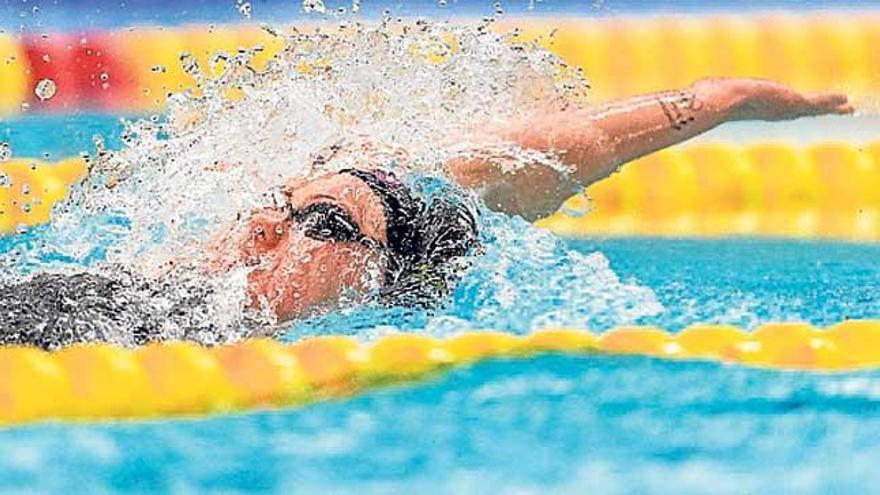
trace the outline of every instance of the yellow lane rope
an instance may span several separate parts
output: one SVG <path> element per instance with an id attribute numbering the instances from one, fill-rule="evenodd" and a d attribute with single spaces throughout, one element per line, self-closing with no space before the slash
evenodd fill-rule
<path id="1" fill-rule="evenodd" d="M 0 115 L 13 114 L 18 113 L 21 109 L 21 105 L 27 100 L 29 89 L 29 76 L 30 66 L 23 46 L 8 34 L 0 33 Z"/>
<path id="2" fill-rule="evenodd" d="M 880 142 L 863 145 L 830 142 L 801 147 L 780 143 L 761 143 L 742 146 L 719 144 L 703 144 L 678 147 L 650 155 L 622 168 L 620 172 L 587 188 L 586 195 L 573 197 L 560 212 L 537 223 L 561 235 L 574 236 L 676 236 L 705 237 L 739 235 L 839 239 L 873 241 L 880 239 Z M 589 212 L 582 216 L 572 216 L 571 210 Z"/>
<path id="3" fill-rule="evenodd" d="M 537 224 L 567 236 L 607 235 L 698 236 L 754 235 L 808 238 L 817 237 L 873 241 L 880 240 L 880 142 L 858 145 L 847 143 L 828 142 L 801 147 L 783 143 L 760 143 L 742 146 L 726 144 L 700 144 L 680 146 L 648 156 L 623 167 L 621 172 L 588 188 L 586 196 L 579 195 L 569 200 L 561 211 Z M 65 187 L 83 175 L 86 167 L 80 158 L 71 158 L 54 164 L 28 159 L 15 159 L 0 163 L 0 233 L 14 231 L 17 226 L 34 225 L 48 221 L 51 204 L 63 197 Z M 571 210 L 589 212 L 582 216 L 570 215 Z"/>
<path id="4" fill-rule="evenodd" d="M 467 332 L 443 340 L 415 334 L 395 334 L 366 345 L 341 336 L 314 337 L 288 344 L 266 339 L 210 348 L 180 342 L 151 345 L 135 349 L 116 348 L 101 344 L 76 346 L 52 353 L 25 347 L 0 347 L 0 425 L 51 419 L 139 418 L 232 411 L 259 407 L 296 406 L 330 398 L 343 397 L 378 386 L 415 380 L 452 367 L 466 365 L 488 358 L 519 358 L 550 352 L 577 354 L 631 354 L 670 359 L 705 360 L 768 368 L 825 371 L 853 370 L 880 367 L 880 321 L 850 320 L 820 330 L 803 323 L 769 323 L 749 333 L 733 326 L 695 325 L 673 335 L 654 327 L 620 327 L 599 335 L 582 330 L 546 329 L 524 336 L 493 332 Z"/>
<path id="5" fill-rule="evenodd" d="M 0 234 L 14 232 L 17 228 L 41 224 L 49 221 L 52 205 L 64 198 L 68 187 L 85 174 L 86 168 L 85 162 L 79 158 L 69 158 L 52 164 L 36 159 L 21 158 L 0 162 Z"/>
<path id="6" fill-rule="evenodd" d="M 591 83 L 593 97 L 600 100 L 683 86 L 700 77 L 758 77 L 779 80 L 802 91 L 843 90 L 861 107 L 877 108 L 876 93 L 880 83 L 880 56 L 874 48 L 880 40 L 880 14 L 875 10 L 858 12 L 722 14 L 647 16 L 619 16 L 591 19 L 555 19 L 523 21 L 513 20 L 509 24 L 523 27 L 524 36 L 544 36 L 547 47 L 571 65 L 580 66 Z"/>
<path id="7" fill-rule="evenodd" d="M 875 11 L 814 13 L 763 13 L 748 15 L 615 16 L 610 18 L 512 19 L 500 28 L 520 27 L 524 37 L 542 37 L 544 44 L 569 64 L 581 67 L 591 83 L 593 98 L 600 100 L 677 87 L 704 76 L 761 77 L 782 81 L 802 91 L 844 90 L 862 107 L 876 108 L 876 95 L 880 87 L 880 55 L 876 49 L 880 41 L 880 13 Z M 217 51 L 234 52 L 240 47 L 263 46 L 264 50 L 254 62 L 258 68 L 281 49 L 282 42 L 254 26 L 191 26 L 176 28 L 136 27 L 89 35 L 90 49 L 114 54 L 117 65 L 111 65 L 109 77 L 118 91 L 109 102 L 117 111 L 142 111 L 163 108 L 166 93 L 192 88 L 195 80 L 180 69 L 180 53 L 191 53 L 208 72 L 213 72 L 209 60 Z M 47 47 L 64 52 L 69 42 L 62 33 L 52 33 L 37 43 L 0 32 L 0 115 L 19 112 L 27 99 L 33 100 L 35 65 L 47 65 L 42 53 Z M 89 104 L 109 98 L 101 86 L 68 89 L 82 94 L 61 94 L 57 97 Z M 52 61 L 59 76 L 74 73 L 89 79 L 91 67 Z"/>

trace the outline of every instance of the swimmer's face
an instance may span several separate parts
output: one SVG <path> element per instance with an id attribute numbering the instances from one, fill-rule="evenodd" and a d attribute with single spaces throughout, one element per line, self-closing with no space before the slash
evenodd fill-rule
<path id="1" fill-rule="evenodd" d="M 334 174 L 292 184 L 286 191 L 287 200 L 294 213 L 280 208 L 267 208 L 253 213 L 247 223 L 244 234 L 236 236 L 238 244 L 237 261 L 254 267 L 248 277 L 250 298 L 253 307 L 271 309 L 281 321 L 309 314 L 317 309 L 334 306 L 344 294 L 362 295 L 370 288 L 383 282 L 384 253 L 377 244 L 386 244 L 386 227 L 382 203 L 369 187 L 359 179 L 347 174 Z"/>

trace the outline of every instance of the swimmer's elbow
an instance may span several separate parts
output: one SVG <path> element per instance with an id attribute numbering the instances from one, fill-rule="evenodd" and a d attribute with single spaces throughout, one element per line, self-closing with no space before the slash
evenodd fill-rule
<path id="1" fill-rule="evenodd" d="M 593 109 L 584 108 L 559 111 L 542 111 L 533 114 L 523 121 L 511 124 L 500 136 L 514 142 L 522 148 L 544 152 L 556 156 L 561 163 L 569 168 L 572 179 L 585 186 L 607 176 L 618 164 L 615 138 L 597 125 Z"/>
<path id="2" fill-rule="evenodd" d="M 505 173 L 496 165 L 484 160 L 461 158 L 448 161 L 445 167 L 448 176 L 461 187 L 472 191 L 492 210 L 515 215 L 516 206 L 514 196 L 508 183 L 509 178 L 505 177 Z"/>
<path id="3" fill-rule="evenodd" d="M 487 161 L 473 160 L 453 160 L 447 164 L 447 170 L 451 178 L 461 186 L 475 192 L 489 209 L 510 215 L 520 216 L 530 221 L 537 220 L 555 212 L 562 202 L 577 191 L 580 183 L 570 174 L 566 174 L 542 164 L 529 164 L 515 170 L 506 170 L 496 164 Z"/>

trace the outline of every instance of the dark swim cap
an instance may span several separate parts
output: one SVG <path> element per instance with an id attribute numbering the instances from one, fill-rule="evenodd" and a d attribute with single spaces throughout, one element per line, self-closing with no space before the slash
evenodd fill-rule
<path id="1" fill-rule="evenodd" d="M 475 214 L 464 202 L 451 201 L 444 198 L 436 198 L 428 203 L 414 194 L 391 173 L 379 170 L 346 169 L 339 172 L 355 176 L 369 186 L 382 202 L 386 221 L 387 248 L 389 255 L 385 286 L 380 292 L 380 298 L 385 304 L 428 307 L 434 306 L 450 293 L 468 266 L 469 255 L 478 249 L 480 245 Z"/>

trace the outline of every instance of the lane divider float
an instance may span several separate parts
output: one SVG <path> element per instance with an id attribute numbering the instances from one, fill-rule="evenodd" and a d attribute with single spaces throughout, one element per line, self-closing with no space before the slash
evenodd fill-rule
<path id="1" fill-rule="evenodd" d="M 210 348 L 182 342 L 154 344 L 134 349 L 117 348 L 102 344 L 79 345 L 52 352 L 26 347 L 0 347 L 0 425 L 52 419 L 75 420 L 160 417 L 238 411 L 255 408 L 300 406 L 322 400 L 345 397 L 372 388 L 423 379 L 444 370 L 491 358 L 518 359 L 545 353 L 585 355 L 639 355 L 665 359 L 698 360 L 777 369 L 834 372 L 880 368 L 880 321 L 850 320 L 820 330 L 804 323 L 770 323 L 749 332 L 727 325 L 695 325 L 672 334 L 655 327 L 620 327 L 601 334 L 571 329 L 545 329 L 523 336 L 487 331 L 472 331 L 442 339 L 415 334 L 393 334 L 365 344 L 343 336 L 312 337 L 289 344 L 266 338 Z"/>
<path id="2" fill-rule="evenodd" d="M 587 188 L 585 194 L 572 197 L 558 213 L 540 221 L 538 225 L 565 236 L 659 236 L 684 237 L 761 236 L 803 238 L 827 238 L 863 241 L 880 241 L 880 141 L 863 145 L 838 142 L 820 143 L 802 147 L 789 144 L 768 142 L 741 146 L 725 144 L 696 144 L 672 148 L 645 157 L 623 167 L 620 172 Z"/>
<path id="3" fill-rule="evenodd" d="M 83 177 L 87 169 L 85 161 L 80 158 L 71 158 L 51 163 L 36 159 L 25 159 L 14 158 L 0 163 L 0 235 L 12 233 L 23 227 L 38 225 L 49 221 L 53 205 L 65 197 L 69 186 Z"/>
<path id="4" fill-rule="evenodd" d="M 701 144 L 681 146 L 650 155 L 625 166 L 620 172 L 587 188 L 586 194 L 572 197 L 559 212 L 536 223 L 563 236 L 643 236 L 712 237 L 738 235 L 808 238 L 829 238 L 866 241 L 880 241 L 880 145 L 880 141 L 863 145 L 830 142 L 801 147 L 783 143 L 759 143 L 745 146 L 726 144 Z M 83 176 L 87 167 L 81 158 L 70 158 L 54 164 L 32 159 L 13 159 L 0 163 L 0 234 L 12 232 L 19 226 L 32 226 L 48 221 L 52 204 L 63 197 L 65 188 Z"/>
<path id="5" fill-rule="evenodd" d="M 875 96 L 880 88 L 880 56 L 875 48 L 880 42 L 880 15 L 875 11 L 794 14 L 768 13 L 741 15 L 618 16 L 596 19 L 521 19 L 498 26 L 505 31 L 517 26 L 525 38 L 539 37 L 544 45 L 572 66 L 581 67 L 591 83 L 593 98 L 600 100 L 683 86 L 700 77 L 759 77 L 779 80 L 802 91 L 839 90 L 847 92 L 861 109 L 877 107 Z M 0 33 L 0 114 L 13 114 L 29 108 L 51 110 L 93 109 L 138 112 L 161 110 L 167 93 L 194 88 L 194 79 L 179 67 L 182 54 L 193 55 L 210 76 L 210 58 L 219 51 L 227 53 L 260 45 L 266 48 L 254 65 L 259 66 L 279 52 L 284 42 L 253 25 L 229 26 L 135 27 L 112 31 L 78 31 L 19 37 Z M 43 80 L 51 80 L 58 87 L 53 97 L 42 101 L 35 97 L 35 87 Z"/>

